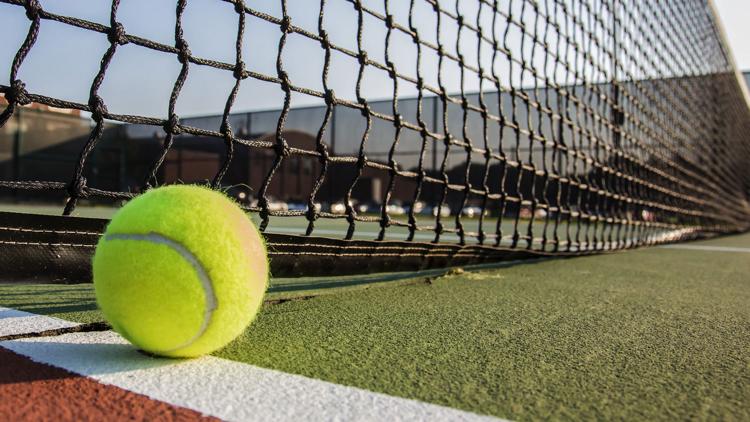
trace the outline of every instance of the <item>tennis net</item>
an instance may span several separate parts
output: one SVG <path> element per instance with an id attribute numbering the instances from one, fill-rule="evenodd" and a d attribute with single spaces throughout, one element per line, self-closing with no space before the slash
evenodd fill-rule
<path id="1" fill-rule="evenodd" d="M 153 18 L 174 30 L 171 43 L 134 35 L 119 17 L 120 1 L 112 1 L 107 24 L 55 13 L 35 0 L 0 0 L 0 5 L 25 17 L 28 32 L 11 63 L 9 83 L 0 85 L 7 104 L 0 118 L 7 140 L 0 164 L 0 195 L 44 200 L 65 198 L 61 213 L 70 216 L 82 202 L 117 204 L 157 185 L 200 180 L 230 193 L 256 217 L 268 240 L 275 275 L 333 274 L 418 269 L 552 255 L 578 255 L 738 232 L 750 229 L 750 113 L 747 90 L 736 69 L 712 3 L 701 0 L 658 2 L 643 0 L 366 0 L 276 1 L 259 6 L 240 0 L 205 2 L 177 0 L 171 18 Z M 23 71 L 47 25 L 59 25 L 107 39 L 99 66 L 82 102 L 33 90 Z M 110 99 L 102 89 L 124 49 L 140 49 L 173 61 L 177 69 L 163 116 L 110 112 Z M 7 214 L 0 245 L 18 259 L 32 250 L 72 253 L 71 263 L 87 260 L 104 223 L 100 220 Z M 53 170 L 19 147 L 20 119 L 32 103 L 83 112 L 92 123 L 60 153 L 68 164 Z M 197 34 L 188 32 L 185 14 L 210 7 L 233 15 L 232 60 L 218 60 L 190 51 Z M 232 81 L 222 93 L 222 111 L 216 115 L 180 117 L 178 104 L 197 69 L 209 69 Z M 244 92 L 261 97 L 274 90 L 279 100 L 266 110 L 240 111 L 253 105 L 239 101 Z M 259 45 L 253 31 L 257 26 L 276 30 Z"/>

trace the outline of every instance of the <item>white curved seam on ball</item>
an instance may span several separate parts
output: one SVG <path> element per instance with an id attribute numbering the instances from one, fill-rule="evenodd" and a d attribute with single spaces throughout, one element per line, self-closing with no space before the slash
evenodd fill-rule
<path id="1" fill-rule="evenodd" d="M 191 345 L 203 335 L 207 329 L 214 311 L 217 307 L 217 301 L 211 280 L 207 272 L 195 255 L 182 244 L 158 233 L 151 232 L 147 234 L 122 234 L 118 233 L 105 235 L 104 241 L 119 240 L 126 240 L 143 241 L 168 246 L 176 252 L 193 267 L 198 277 L 205 294 L 206 302 L 202 323 L 197 333 L 186 342 L 176 347 L 166 350 L 158 350 L 161 352 L 170 352 L 178 350 Z"/>

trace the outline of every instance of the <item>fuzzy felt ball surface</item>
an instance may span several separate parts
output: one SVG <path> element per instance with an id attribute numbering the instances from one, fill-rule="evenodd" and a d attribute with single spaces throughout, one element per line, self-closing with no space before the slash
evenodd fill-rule
<path id="1" fill-rule="evenodd" d="M 97 303 L 115 330 L 139 348 L 154 354 L 172 357 L 194 357 L 209 353 L 224 346 L 238 336 L 251 322 L 260 308 L 268 282 L 269 269 L 266 248 L 262 238 L 250 219 L 233 201 L 221 193 L 204 187 L 189 185 L 172 185 L 148 191 L 132 200 L 115 214 L 98 244 L 93 261 L 94 281 Z"/>

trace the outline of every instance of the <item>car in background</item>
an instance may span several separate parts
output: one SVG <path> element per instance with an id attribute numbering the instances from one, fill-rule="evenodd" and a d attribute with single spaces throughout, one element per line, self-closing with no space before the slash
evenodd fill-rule
<path id="1" fill-rule="evenodd" d="M 427 215 L 437 217 L 438 213 L 439 213 L 441 217 L 449 217 L 451 214 L 451 209 L 446 203 L 441 206 L 425 206 L 420 213 L 422 215 Z"/>
<path id="2" fill-rule="evenodd" d="M 303 203 L 299 202 L 290 202 L 286 205 L 288 205 L 288 210 L 291 211 L 306 211 L 307 209 L 307 205 Z"/>
<path id="3" fill-rule="evenodd" d="M 308 208 L 308 204 L 307 203 L 297 202 L 292 202 L 288 203 L 288 210 L 291 211 L 302 211 L 306 212 Z M 314 205 L 316 212 L 320 212 L 322 208 L 322 204 L 318 202 L 317 201 Z"/>
<path id="4" fill-rule="evenodd" d="M 407 211 L 406 210 L 400 201 L 392 201 L 394 202 L 388 204 L 386 208 L 386 210 L 389 215 L 396 216 L 400 216 L 405 215 Z"/>
<path id="5" fill-rule="evenodd" d="M 656 217 L 655 215 L 652 211 L 644 209 L 643 211 L 642 209 L 640 216 L 642 221 L 647 222 L 652 222 L 656 221 Z"/>
<path id="6" fill-rule="evenodd" d="M 274 199 L 269 199 L 268 204 L 269 211 L 287 211 L 289 210 L 288 205 L 286 202 Z"/>
<path id="7" fill-rule="evenodd" d="M 289 206 L 286 202 L 277 200 L 272 197 L 268 197 L 268 210 L 272 212 L 276 212 L 289 211 Z M 255 207 L 259 207 L 259 200 L 255 199 L 250 202 L 250 206 Z"/>
<path id="8" fill-rule="evenodd" d="M 343 201 L 339 202 L 331 203 L 329 211 L 333 214 L 341 215 L 346 214 L 346 204 Z"/>
<path id="9" fill-rule="evenodd" d="M 424 201 L 417 201 L 412 204 L 408 204 L 404 206 L 404 209 L 406 213 L 410 213 L 413 207 L 413 209 L 415 214 L 421 214 L 425 208 L 427 206 L 426 205 Z"/>
<path id="10" fill-rule="evenodd" d="M 252 194 L 252 188 L 243 184 L 234 185 L 225 187 L 224 190 L 227 196 L 234 198 L 239 204 L 247 206 L 252 205 L 254 198 Z"/>
<path id="11" fill-rule="evenodd" d="M 479 217 L 482 213 L 482 208 L 478 206 L 467 206 L 462 209 L 462 215 L 471 218 Z M 488 215 L 488 211 L 486 210 L 485 209 L 484 214 L 486 216 Z"/>
<path id="12" fill-rule="evenodd" d="M 358 214 L 380 214 L 381 210 L 381 205 L 374 202 L 362 202 L 364 203 L 356 204 L 355 208 Z"/>

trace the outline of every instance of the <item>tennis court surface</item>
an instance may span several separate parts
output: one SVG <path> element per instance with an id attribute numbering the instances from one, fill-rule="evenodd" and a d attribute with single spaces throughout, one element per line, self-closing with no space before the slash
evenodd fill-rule
<path id="1" fill-rule="evenodd" d="M 750 234 L 705 241 L 595 256 L 450 272 L 444 275 L 401 279 L 352 287 L 304 291 L 303 295 L 271 293 L 256 322 L 230 346 L 210 357 L 184 361 L 162 360 L 141 354 L 101 325 L 84 325 L 102 321 L 90 285 L 4 285 L 0 294 L 0 334 L 27 334 L 0 343 L 3 372 L 1 413 L 11 419 L 32 416 L 46 405 L 65 407 L 72 418 L 104 416 L 103 410 L 146 417 L 196 417 L 201 413 L 228 419 L 252 419 L 373 417 L 471 419 L 484 415 L 516 420 L 543 419 L 747 419 L 750 393 L 750 337 L 747 328 L 750 323 Z M 34 316 L 28 327 L 18 323 L 29 317 L 16 311 L 55 318 L 66 322 Z M 43 329 L 58 330 L 37 338 L 34 333 Z"/>

